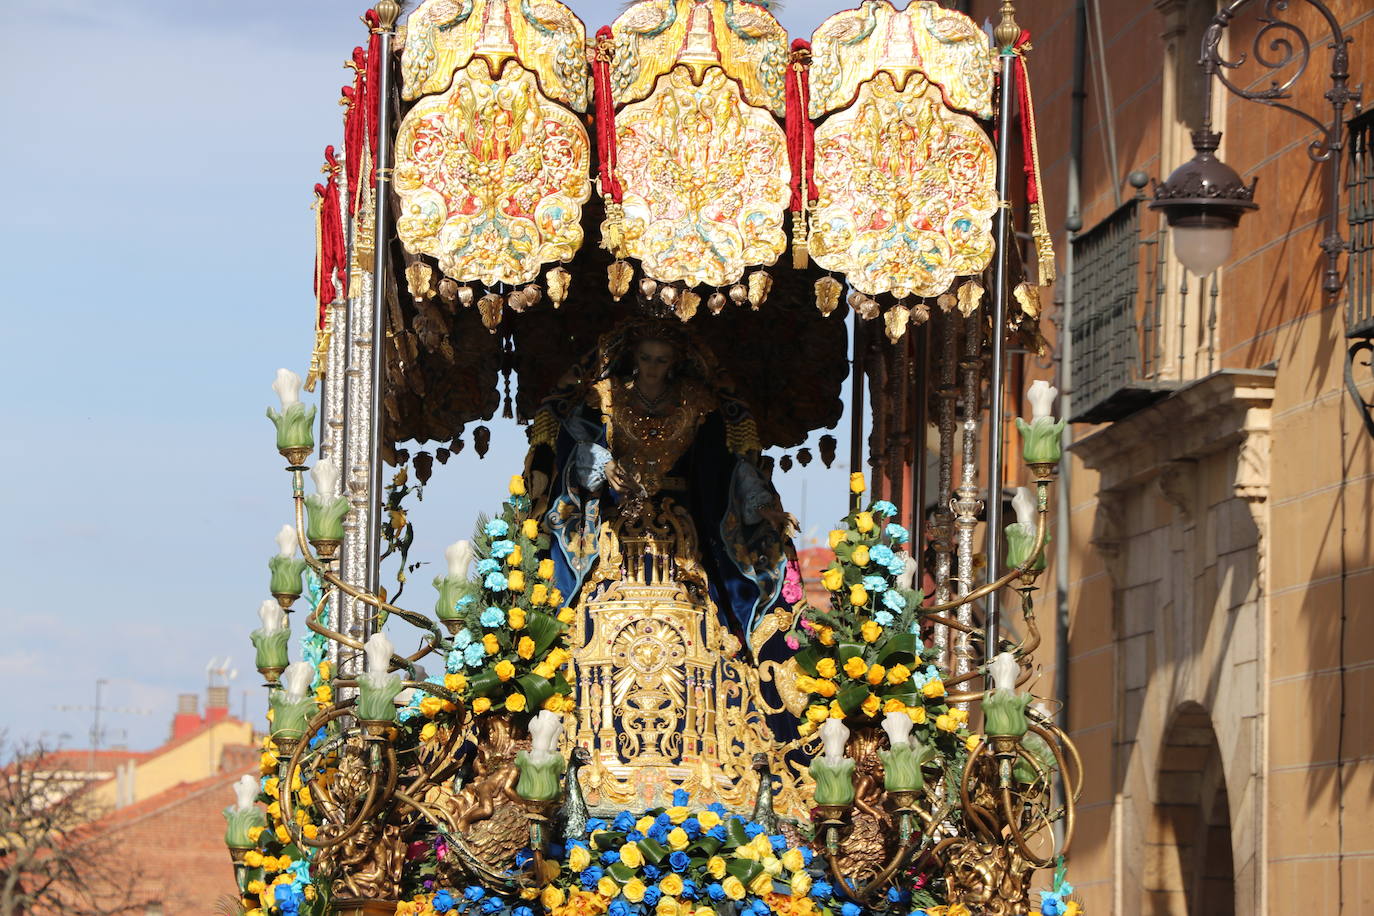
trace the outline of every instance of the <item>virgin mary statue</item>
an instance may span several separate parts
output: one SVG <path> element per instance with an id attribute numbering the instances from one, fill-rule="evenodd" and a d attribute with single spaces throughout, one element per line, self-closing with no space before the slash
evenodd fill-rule
<path id="1" fill-rule="evenodd" d="M 791 653 L 783 641 L 801 594 L 790 537 L 794 525 L 759 466 L 759 443 L 754 421 L 708 353 L 679 324 L 646 319 L 622 324 L 567 373 L 536 415 L 528 463 L 536 504 L 552 534 L 557 586 L 579 612 L 573 635 L 577 704 L 568 732 L 592 757 L 581 778 L 593 808 L 667 805 L 675 789 L 689 789 L 696 803 L 720 802 L 739 811 L 753 804 L 758 783 L 751 762 L 757 752 L 778 760 L 797 743 L 796 729 L 777 692 L 792 680 L 774 676 Z M 783 773 L 775 802 L 781 811 L 801 807 L 797 772 Z"/>

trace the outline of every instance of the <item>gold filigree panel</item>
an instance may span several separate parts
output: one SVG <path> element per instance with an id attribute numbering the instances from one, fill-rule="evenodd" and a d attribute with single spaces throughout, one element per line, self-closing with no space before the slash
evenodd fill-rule
<path id="1" fill-rule="evenodd" d="M 611 25 L 616 50 L 612 70 L 612 94 L 618 105 L 646 99 L 660 77 L 680 63 L 691 68 L 698 78 L 709 68 L 717 65 L 740 84 L 749 103 L 783 116 L 785 108 L 785 78 L 789 55 L 786 31 L 765 8 L 743 0 L 643 0 L 630 6 Z"/>
<path id="2" fill-rule="evenodd" d="M 407 19 L 401 65 L 403 99 L 410 100 L 447 90 L 458 70 L 467 66 L 474 57 L 485 57 L 493 67 L 513 57 L 537 75 L 543 94 L 582 113 L 588 109 L 591 93 L 584 23 L 563 4 L 553 0 L 426 0 Z"/>
<path id="3" fill-rule="evenodd" d="M 687 67 L 679 66 L 662 80 L 648 99 L 625 107 L 617 116 L 618 175 L 623 189 L 625 253 L 640 260 L 647 275 L 661 281 L 720 286 L 738 281 L 748 267 L 773 264 L 787 245 L 782 223 L 789 196 L 790 167 L 784 133 L 770 113 L 745 103 L 738 85 L 717 67 L 708 70 L 698 85 Z"/>
<path id="4" fill-rule="evenodd" d="M 810 253 L 820 267 L 845 274 L 850 286 L 865 294 L 936 296 L 947 290 L 956 277 L 981 273 L 994 252 L 990 221 L 996 209 L 994 149 L 985 133 L 971 117 L 947 110 L 938 87 L 915 75 L 900 92 L 885 72 L 861 88 L 855 105 L 830 117 L 815 132 L 817 199 L 811 223 Z"/>
<path id="5" fill-rule="evenodd" d="M 459 282 L 522 284 L 534 280 L 544 263 L 570 260 L 582 243 L 581 208 L 591 194 L 589 137 L 577 116 L 541 95 L 533 74 L 509 60 L 498 79 L 493 79 L 486 61 L 478 58 L 457 74 L 447 92 L 421 100 L 406 114 L 397 133 L 394 187 L 401 203 L 396 232 L 409 253 L 435 256 L 443 273 Z"/>
<path id="6" fill-rule="evenodd" d="M 944 8 L 932 0 L 920 0 L 899 12 L 886 0 L 865 0 L 858 9 L 841 12 L 825 20 L 813 34 L 809 113 L 812 118 L 849 106 L 860 86 L 883 71 L 895 75 L 898 86 L 917 71 L 942 88 L 948 107 L 971 112 L 984 119 L 992 116 L 991 96 L 997 57 L 986 36 L 967 15 Z"/>

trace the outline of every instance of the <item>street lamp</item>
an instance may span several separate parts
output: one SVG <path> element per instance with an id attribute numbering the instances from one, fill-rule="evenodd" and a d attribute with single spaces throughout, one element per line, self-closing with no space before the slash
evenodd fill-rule
<path id="1" fill-rule="evenodd" d="M 1257 207 L 1253 200 L 1254 182 L 1246 187 L 1235 171 L 1214 156 L 1221 134 L 1211 131 L 1210 110 L 1213 77 L 1234 95 L 1287 111 L 1303 119 L 1323 134 L 1307 148 L 1310 159 L 1327 164 L 1329 195 L 1326 234 L 1320 244 L 1328 257 L 1322 288 L 1334 296 L 1344 285 L 1337 269 L 1338 256 L 1349 247 L 1336 228 L 1341 192 L 1340 163 L 1344 132 L 1343 109 L 1360 98 L 1360 90 L 1349 87 L 1348 43 L 1352 40 L 1345 36 L 1337 19 L 1321 0 L 1304 0 L 1324 18 L 1331 31 L 1331 87 L 1325 94 L 1333 113 L 1327 124 L 1289 104 L 1291 88 L 1305 71 L 1312 49 L 1307 35 L 1295 24 L 1278 16 L 1289 4 L 1266 2 L 1249 56 L 1244 51 L 1231 61 L 1221 56 L 1219 47 L 1223 31 L 1238 12 L 1254 0 L 1234 0 L 1215 15 L 1204 36 L 1200 64 L 1207 77 L 1203 128 L 1192 135 L 1196 155 L 1155 188 L 1155 199 L 1149 207 L 1162 211 L 1174 233 L 1176 257 L 1190 270 L 1203 276 L 1222 264 L 1230 254 L 1232 236 L 1242 214 Z M 1266 89 L 1247 90 L 1230 81 L 1225 71 L 1240 68 L 1250 56 L 1272 76 L 1291 66 L 1295 70 L 1283 80 L 1273 79 Z"/>

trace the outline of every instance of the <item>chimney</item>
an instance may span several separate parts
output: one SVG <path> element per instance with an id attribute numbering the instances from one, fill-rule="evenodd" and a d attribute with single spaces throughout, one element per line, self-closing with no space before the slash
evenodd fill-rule
<path id="1" fill-rule="evenodd" d="M 229 687 L 212 685 L 207 688 L 207 703 L 205 719 L 206 724 L 214 724 L 227 718 L 229 711 Z"/>
<path id="2" fill-rule="evenodd" d="M 178 694 L 177 711 L 172 724 L 172 740 L 178 739 L 199 730 L 203 723 L 198 710 L 198 697 L 195 693 Z"/>

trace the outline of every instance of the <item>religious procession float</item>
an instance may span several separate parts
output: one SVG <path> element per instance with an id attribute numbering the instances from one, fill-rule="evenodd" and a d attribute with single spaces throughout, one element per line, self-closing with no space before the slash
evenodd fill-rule
<path id="1" fill-rule="evenodd" d="M 353 51 L 341 145 L 328 147 L 317 195 L 316 345 L 306 378 L 279 371 L 280 409 L 268 409 L 291 484 L 295 524 L 282 527 L 253 644 L 271 696 L 260 778 L 245 777 L 225 818 L 240 894 L 225 908 L 243 914 L 487 914 L 491 916 L 819 916 L 1080 913 L 1064 871 L 1082 768 L 1049 703 L 1035 702 L 1036 594 L 1063 428 L 1048 384 L 1032 386 L 1033 417 L 1008 423 L 1007 350 L 1041 351 L 1038 286 L 1054 277 L 1042 210 L 1024 33 L 1005 2 L 994 30 L 928 0 L 898 10 L 883 0 L 833 14 L 807 39 L 790 39 L 765 4 L 751 0 L 640 0 L 595 34 L 557 0 L 424 0 L 407 13 L 386 0 L 365 12 L 366 43 Z M 528 437 L 526 456 L 480 518 L 455 522 L 432 600 L 396 590 L 417 567 L 407 503 L 433 474 L 485 456 L 497 412 Z M 795 544 L 799 526 L 780 501 L 772 477 L 813 461 L 808 439 L 849 417 L 848 515 L 830 525 L 827 562 L 805 582 Z M 1003 484 L 1019 482 L 1014 522 L 1004 522 Z M 829 469 L 838 440 L 825 432 L 817 450 Z"/>

